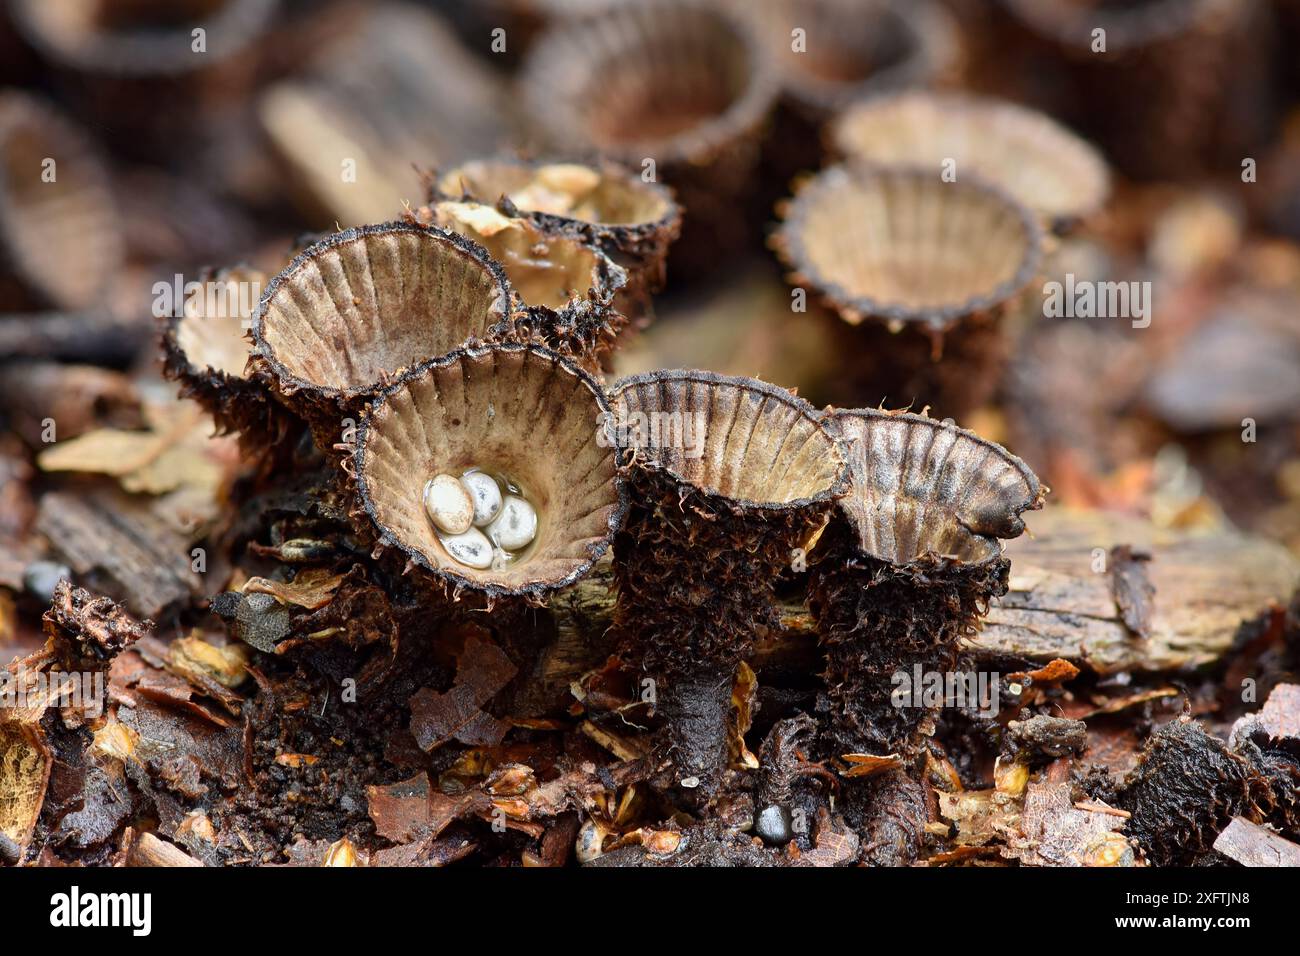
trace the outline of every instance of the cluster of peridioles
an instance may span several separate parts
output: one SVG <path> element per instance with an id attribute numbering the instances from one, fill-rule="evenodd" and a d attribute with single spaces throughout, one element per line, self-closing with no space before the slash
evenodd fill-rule
<path id="1" fill-rule="evenodd" d="M 470 469 L 459 477 L 444 473 L 429 480 L 424 489 L 425 508 L 447 552 L 459 563 L 477 569 L 502 569 L 532 543 L 537 534 L 538 518 L 536 509 L 509 478 L 495 476 L 479 469 Z"/>

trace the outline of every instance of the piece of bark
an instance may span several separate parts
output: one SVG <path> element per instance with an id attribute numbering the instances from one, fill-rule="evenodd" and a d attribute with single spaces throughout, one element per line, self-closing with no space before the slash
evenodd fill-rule
<path id="1" fill-rule="evenodd" d="M 1300 684 L 1279 684 L 1270 693 L 1258 715 L 1258 726 L 1273 739 L 1289 739 L 1300 741 Z"/>
<path id="2" fill-rule="evenodd" d="M 983 630 L 969 640 L 968 648 L 981 657 L 1002 656 L 1040 661 L 1060 657 L 1104 675 L 1127 671 L 1193 670 L 1223 658 L 1243 631 L 1267 618 L 1273 608 L 1285 606 L 1300 582 L 1300 565 L 1284 547 L 1264 539 L 1226 532 L 1198 535 L 1158 528 L 1145 521 L 1106 513 L 1048 509 L 1030 521 L 1035 538 L 1024 537 L 1008 542 L 1007 553 L 1012 562 L 1010 592 L 993 605 Z M 1109 574 L 1094 572 L 1097 549 L 1104 553 L 1120 543 L 1153 555 L 1147 570 L 1159 599 L 1152 608 L 1147 641 L 1134 641 L 1113 596 Z"/>
<path id="3" fill-rule="evenodd" d="M 1252 822 L 1242 817 L 1235 817 L 1217 838 L 1213 846 L 1214 850 L 1246 867 L 1300 867 L 1300 845 L 1284 838 L 1268 828 Z"/>
<path id="4" fill-rule="evenodd" d="M 1110 568 L 1112 593 L 1124 625 L 1136 636 L 1146 638 L 1150 633 L 1155 589 L 1147 572 L 1147 564 L 1151 559 L 1151 554 L 1136 551 L 1125 543 L 1110 548 Z"/>
<path id="5" fill-rule="evenodd" d="M 166 614 L 205 594 L 202 577 L 191 570 L 190 543 L 130 496 L 107 493 L 78 495 L 70 492 L 50 492 L 41 499 L 35 528 L 46 538 L 55 554 L 69 565 L 79 582 L 126 604 L 133 613 L 160 621 Z"/>

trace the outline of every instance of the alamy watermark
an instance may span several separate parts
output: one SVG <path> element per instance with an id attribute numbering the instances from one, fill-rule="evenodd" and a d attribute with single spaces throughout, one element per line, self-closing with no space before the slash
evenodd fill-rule
<path id="1" fill-rule="evenodd" d="M 957 671 L 928 671 L 917 663 L 910 671 L 899 669 L 892 674 L 891 681 L 894 688 L 891 694 L 891 704 L 897 708 L 953 708 L 975 712 L 981 717 L 994 718 L 999 714 L 1001 686 L 999 674 L 991 672 Z"/>
<path id="2" fill-rule="evenodd" d="M 641 449 L 680 450 L 687 459 L 698 459 L 703 455 L 706 419 L 703 413 L 688 413 L 679 411 L 627 412 L 602 412 L 598 417 L 597 441 L 600 447 L 616 447 Z"/>
<path id="3" fill-rule="evenodd" d="M 155 318 L 178 317 L 187 313 L 216 318 L 242 318 L 246 323 L 260 300 L 262 287 L 259 281 L 215 278 L 203 281 L 186 281 L 181 273 L 176 273 L 170 281 L 159 280 L 152 287 L 152 313 Z"/>
<path id="4" fill-rule="evenodd" d="M 100 671 L 72 672 L 53 672 L 20 670 L 16 673 L 0 668 L 0 710 L 13 709 L 41 709 L 47 707 L 73 707 L 91 718 L 102 716 L 105 702 L 105 686 L 104 673 Z"/>
<path id="5" fill-rule="evenodd" d="M 1152 283 L 1148 281 L 1098 281 L 1077 279 L 1073 273 L 1067 273 L 1062 281 L 1049 281 L 1043 285 L 1043 315 L 1048 318 L 1129 318 L 1133 328 L 1146 328 L 1151 324 L 1152 296 Z"/>
<path id="6" fill-rule="evenodd" d="M 49 920 L 51 926 L 56 928 L 103 927 L 129 928 L 135 937 L 149 936 L 151 932 L 152 894 L 147 892 L 125 892 L 117 893 L 82 891 L 74 884 L 67 893 L 55 893 L 50 899 L 51 910 Z"/>

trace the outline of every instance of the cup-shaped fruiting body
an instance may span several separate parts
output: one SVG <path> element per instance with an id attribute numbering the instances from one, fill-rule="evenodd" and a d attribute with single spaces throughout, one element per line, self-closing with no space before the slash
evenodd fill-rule
<path id="1" fill-rule="evenodd" d="M 526 109 L 550 147 L 561 150 L 603 154 L 674 188 L 686 212 L 682 238 L 674 254 L 673 276 L 695 274 L 715 264 L 720 254 L 741 247 L 750 236 L 744 205 L 754 183 L 760 135 L 778 90 L 773 62 L 747 23 L 722 8 L 695 0 L 651 0 L 633 5 L 620 5 L 601 14 L 562 21 L 546 31 L 528 54 L 520 79 Z"/>
<path id="2" fill-rule="evenodd" d="M 353 460 L 361 513 L 359 530 L 408 562 L 406 566 L 441 582 L 453 595 L 466 590 L 490 599 L 517 598 L 534 601 L 579 579 L 606 550 L 624 515 L 625 499 L 618 469 L 620 452 L 606 430 L 609 406 L 600 387 L 591 376 L 555 352 L 535 345 L 510 344 L 459 350 L 412 370 L 383 391 L 368 410 L 359 430 Z M 494 519 L 481 535 L 509 553 L 485 567 L 443 530 L 460 531 L 451 521 L 434 524 L 440 484 L 468 474 L 502 477 L 512 491 L 485 515 Z M 510 520 L 528 509 L 516 504 L 521 499 L 531 507 L 530 523 Z M 480 495 L 467 485 L 476 521 Z"/>
<path id="3" fill-rule="evenodd" d="M 440 228 L 466 237 L 481 245 L 502 268 L 516 296 L 515 331 L 518 337 L 534 340 L 571 357 L 588 370 L 597 371 L 613 349 L 619 333 L 630 321 L 623 308 L 631 308 L 624 297 L 628 282 L 627 272 L 583 237 L 479 202 L 442 200 L 428 206 L 428 219 Z"/>
<path id="4" fill-rule="evenodd" d="M 611 401 L 618 440 L 629 452 L 630 505 L 627 523 L 615 541 L 616 623 L 626 653 L 656 684 L 656 706 L 666 721 L 661 753 L 683 798 L 693 803 L 710 798 L 717 789 L 727 756 L 726 726 L 732 683 L 738 665 L 749 655 L 756 632 L 777 623 L 773 589 L 781 573 L 801 566 L 848 481 L 846 463 L 835 439 L 812 407 L 786 390 L 763 382 L 698 371 L 657 371 L 624 379 L 614 386 Z"/>
<path id="5" fill-rule="evenodd" d="M 88 138 L 48 103 L 19 91 L 0 92 L 0 291 L 8 308 L 26 300 L 73 310 L 102 304 L 123 257 L 123 241 L 109 185 L 109 176 Z"/>
<path id="6" fill-rule="evenodd" d="M 835 411 L 828 416 L 846 451 L 852 480 L 850 493 L 842 499 L 816 561 L 810 562 L 809 601 L 826 658 L 825 703 L 830 712 L 829 749 L 833 756 L 851 753 L 917 755 L 939 709 L 916 683 L 951 678 L 959 666 L 961 638 L 975 630 L 991 599 L 1006 592 L 1009 567 L 1000 542 L 1023 532 L 1022 512 L 1040 507 L 1046 490 L 1026 465 L 999 446 L 950 423 L 915 414 L 869 409 Z"/>
<path id="7" fill-rule="evenodd" d="M 388 223 L 346 230 L 309 247 L 269 283 L 252 318 L 254 370 L 269 380 L 278 398 L 310 424 L 317 442 L 327 453 L 338 443 L 346 443 L 363 407 L 403 371 L 466 345 L 509 335 L 511 292 L 503 271 L 480 246 L 457 234 L 409 223 Z"/>
<path id="8" fill-rule="evenodd" d="M 680 235 L 682 210 L 666 187 L 612 163 L 588 163 L 501 158 L 470 160 L 442 174 L 435 180 L 432 199 L 473 199 L 490 204 L 506 198 L 513 208 L 548 230 L 575 235 L 600 248 L 629 272 L 629 291 L 646 297 L 663 289 L 669 247 Z"/>
<path id="9" fill-rule="evenodd" d="M 139 151 L 159 145 L 163 136 L 175 137 L 178 125 L 192 121 L 217 99 L 237 97 L 249 87 L 255 68 L 255 47 L 276 12 L 277 0 L 16 0 L 11 5 L 14 22 L 29 42 L 54 64 L 77 95 L 88 99 L 87 108 L 114 116 L 108 128 L 121 146 Z M 169 117 L 167 124 L 159 124 L 159 116 Z"/>
<path id="10" fill-rule="evenodd" d="M 1010 102 L 964 94 L 912 90 L 863 100 L 843 111 L 830 126 L 830 138 L 836 151 L 847 157 L 879 165 L 908 166 L 941 171 L 950 162 L 959 178 L 970 172 L 1006 190 L 1038 214 L 1056 231 L 1064 231 L 1100 210 L 1109 195 L 1110 177 L 1104 159 L 1095 148 L 1043 113 Z"/>
<path id="11" fill-rule="evenodd" d="M 863 402 L 928 403 L 957 418 L 990 397 L 1005 362 L 1007 348 L 997 319 L 1038 273 L 1042 248 L 1042 229 L 1033 212 L 1002 190 L 959 170 L 955 180 L 944 176 L 942 168 L 885 167 L 848 163 L 832 166 L 806 181 L 794 199 L 782 204 L 784 222 L 773 243 L 792 273 L 790 281 L 819 295 L 850 325 L 860 326 L 851 337 L 856 349 L 846 375 Z"/>
<path id="12" fill-rule="evenodd" d="M 1244 150 L 1260 142 L 1270 123 L 1267 57 L 1259 56 L 1264 6 L 1245 0 L 1130 0 L 1124 3 L 1078 3 L 1073 0 L 1001 0 L 1014 22 L 1005 42 L 1023 46 L 1021 87 L 1025 95 L 1096 139 L 1116 166 L 1132 177 L 1155 178 L 1202 173 L 1210 166 L 1238 168 Z"/>
<path id="13" fill-rule="evenodd" d="M 180 384 L 182 395 L 198 401 L 212 416 L 221 433 L 238 432 L 245 450 L 259 457 L 280 445 L 296 422 L 273 400 L 265 384 L 246 372 L 252 346 L 250 333 L 252 313 L 269 278 L 258 270 L 242 266 L 224 270 L 203 279 L 184 302 L 178 313 L 165 318 L 161 335 L 165 375 Z"/>
<path id="14" fill-rule="evenodd" d="M 957 69 L 961 52 L 955 22 L 941 5 L 930 0 L 778 0 L 758 3 L 747 0 L 730 0 L 738 12 L 751 18 L 758 33 L 778 62 L 784 102 L 817 124 L 859 99 L 885 91 L 926 85 L 945 79 Z"/>

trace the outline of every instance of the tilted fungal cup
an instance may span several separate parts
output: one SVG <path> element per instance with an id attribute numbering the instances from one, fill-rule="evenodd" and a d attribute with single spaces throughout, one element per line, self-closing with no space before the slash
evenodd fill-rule
<path id="1" fill-rule="evenodd" d="M 589 371 L 597 372 L 614 348 L 620 331 L 628 325 L 628 316 L 619 308 L 629 275 L 596 246 L 574 234 L 497 207 L 467 200 L 438 200 L 429 206 L 429 218 L 439 227 L 477 242 L 500 264 L 517 298 L 513 335 L 520 340 L 533 340 L 571 357 Z"/>
<path id="2" fill-rule="evenodd" d="M 455 596 L 464 591 L 486 595 L 489 601 L 512 597 L 534 602 L 582 577 L 607 549 L 626 508 L 617 447 L 605 430 L 610 406 L 594 378 L 559 354 L 536 345 L 505 344 L 458 350 L 414 369 L 383 390 L 368 409 L 360 427 L 352 460 L 360 507 L 360 531 L 407 562 L 405 568 L 429 576 Z M 538 512 L 537 538 L 501 570 L 477 570 L 454 561 L 436 534 L 424 507 L 424 483 L 438 474 L 459 475 L 474 468 L 509 478 Z"/>
<path id="3" fill-rule="evenodd" d="M 280 400 L 309 423 L 320 450 L 332 455 L 335 444 L 345 444 L 366 404 L 405 370 L 466 345 L 510 335 L 511 289 L 500 266 L 478 245 L 457 234 L 415 224 L 395 222 L 349 229 L 310 246 L 270 282 L 253 316 L 253 370 L 269 383 Z"/>
<path id="4" fill-rule="evenodd" d="M 625 655 L 656 681 L 657 707 L 666 719 L 661 753 L 683 798 L 695 802 L 708 799 L 716 791 L 727 759 L 727 717 L 736 667 L 750 654 L 757 630 L 777 625 L 773 588 L 781 574 L 800 565 L 848 484 L 847 464 L 836 440 L 810 405 L 787 390 L 757 380 L 697 371 L 664 370 L 630 377 L 615 383 L 611 399 L 616 434 L 629 457 L 630 506 L 627 523 L 615 540 L 615 571 L 618 589 L 615 618 Z"/>
<path id="5" fill-rule="evenodd" d="M 761 133 L 778 89 L 773 62 L 746 22 L 718 6 L 696 0 L 649 0 L 559 22 L 545 32 L 530 51 L 519 79 L 524 104 L 547 145 L 561 151 L 605 155 L 674 188 L 686 214 L 682 237 L 674 254 L 674 274 L 697 274 L 715 264 L 721 251 L 739 248 L 751 237 L 743 208 L 754 183 Z"/>
<path id="6" fill-rule="evenodd" d="M 899 165 L 940 171 L 946 162 L 954 162 L 958 178 L 969 172 L 999 186 L 1040 215 L 1053 231 L 1064 232 L 1098 212 L 1108 197 L 1111 179 L 1104 159 L 1094 147 L 1043 113 L 1006 101 L 966 94 L 911 90 L 867 99 L 851 105 L 830 123 L 829 138 L 833 149 L 842 156 L 879 165 Z"/>
<path id="7" fill-rule="evenodd" d="M 1022 512 L 1040 507 L 1046 490 L 1026 464 L 999 446 L 953 424 L 916 414 L 869 409 L 830 411 L 827 422 L 838 434 L 848 457 L 851 483 L 814 561 L 810 561 L 809 601 L 826 658 L 824 706 L 830 711 L 829 743 L 832 754 L 862 753 L 916 757 L 931 731 L 938 708 L 929 705 L 915 679 L 918 671 L 925 682 L 950 677 L 959 666 L 962 638 L 974 631 L 992 599 L 1006 592 L 1009 568 L 1000 539 L 1017 537 L 1023 530 Z"/>
<path id="8" fill-rule="evenodd" d="M 25 299 L 72 310 L 100 304 L 123 261 L 124 241 L 113 202 L 109 174 L 88 137 L 46 101 L 16 90 L 0 91 L 0 291 L 9 309 Z"/>
<path id="9" fill-rule="evenodd" d="M 847 377 L 856 380 L 860 402 L 932 403 L 948 415 L 961 416 L 987 399 L 996 387 L 1007 353 L 998 318 L 1023 292 L 1040 269 L 1043 231 L 1035 215 L 1012 196 L 958 168 L 955 182 L 945 178 L 943 168 L 883 167 L 858 162 L 830 166 L 805 182 L 792 200 L 781 205 L 784 220 L 772 243 L 792 273 L 789 280 L 818 294 L 851 326 L 861 326 L 850 338 L 859 351 Z"/>
<path id="10" fill-rule="evenodd" d="M 470 160 L 438 176 L 432 186 L 431 200 L 468 198 L 491 204 L 505 198 L 514 209 L 551 231 L 573 234 L 601 249 L 629 272 L 629 294 L 646 297 L 663 289 L 669 247 L 680 235 L 682 211 L 668 188 L 614 163 L 530 160 L 499 158 Z"/>

